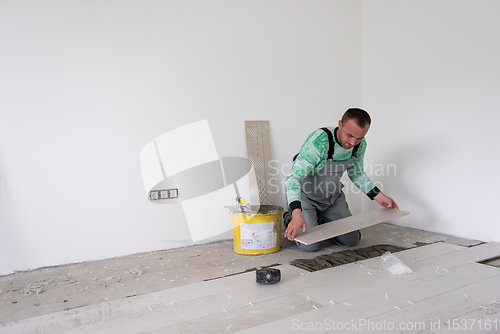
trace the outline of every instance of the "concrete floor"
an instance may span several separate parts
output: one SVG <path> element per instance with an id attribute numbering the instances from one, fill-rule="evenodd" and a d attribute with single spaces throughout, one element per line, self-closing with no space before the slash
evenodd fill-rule
<path id="1" fill-rule="evenodd" d="M 105 260 L 19 272 L 0 277 L 0 334 L 5 326 L 21 320 L 61 311 L 75 309 L 104 302 L 117 301 L 127 297 L 139 296 L 154 292 L 168 291 L 169 289 L 245 272 L 259 266 L 279 264 L 285 265 L 298 258 L 312 258 L 316 256 L 346 249 L 324 241 L 320 251 L 313 253 L 305 253 L 293 248 L 284 248 L 279 252 L 272 254 L 253 256 L 234 254 L 232 240 L 221 242 L 184 248 L 139 254 Z M 389 244 L 410 248 L 415 247 L 417 243 L 434 243 L 439 241 L 467 247 L 481 244 L 480 241 L 466 239 L 388 224 L 380 224 L 362 230 L 362 240 L 356 249 L 377 244 Z M 295 245 L 282 237 L 282 247 L 292 247 Z"/>

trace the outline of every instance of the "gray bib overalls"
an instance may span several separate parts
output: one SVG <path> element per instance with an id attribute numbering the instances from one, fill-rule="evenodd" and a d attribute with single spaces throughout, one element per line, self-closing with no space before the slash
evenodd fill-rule
<path id="1" fill-rule="evenodd" d="M 342 189 L 344 185 L 340 181 L 343 174 L 354 161 L 359 145 L 354 147 L 351 158 L 343 161 L 333 161 L 334 146 L 335 144 L 332 133 L 328 128 L 321 128 L 327 133 L 329 140 L 329 146 L 328 157 L 324 167 L 320 171 L 315 174 L 307 176 L 301 183 L 301 199 L 302 213 L 308 228 L 324 223 L 351 216 L 351 214 Z M 358 230 L 333 238 L 334 242 L 341 245 L 351 246 L 355 245 L 359 242 L 361 235 Z M 299 242 L 295 241 L 298 247 L 304 251 L 315 251 L 319 249 L 320 243 L 308 245 L 304 245 Z"/>

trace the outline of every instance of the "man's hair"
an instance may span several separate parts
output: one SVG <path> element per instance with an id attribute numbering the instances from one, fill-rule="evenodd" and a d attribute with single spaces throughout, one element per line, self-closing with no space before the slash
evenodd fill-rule
<path id="1" fill-rule="evenodd" d="M 369 115 L 365 110 L 357 108 L 349 108 L 344 114 L 341 120 L 343 124 L 352 119 L 356 121 L 356 123 L 359 127 L 363 128 L 367 125 L 371 125 L 371 119 Z"/>

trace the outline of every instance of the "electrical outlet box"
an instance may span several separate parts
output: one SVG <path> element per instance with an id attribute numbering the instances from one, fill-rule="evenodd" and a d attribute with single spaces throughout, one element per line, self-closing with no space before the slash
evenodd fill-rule
<path id="1" fill-rule="evenodd" d="M 149 199 L 152 200 L 162 200 L 178 198 L 178 189 L 164 189 L 160 190 L 151 190 L 149 193 Z"/>
<path id="2" fill-rule="evenodd" d="M 171 189 L 169 190 L 170 196 L 170 198 L 177 198 L 178 196 L 178 189 Z"/>

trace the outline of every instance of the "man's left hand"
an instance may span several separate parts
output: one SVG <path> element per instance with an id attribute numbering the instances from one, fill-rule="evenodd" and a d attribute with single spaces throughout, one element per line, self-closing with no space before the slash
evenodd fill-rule
<path id="1" fill-rule="evenodd" d="M 378 195 L 374 197 L 374 200 L 382 206 L 385 207 L 390 208 L 399 209 L 399 208 L 395 201 L 391 198 L 387 196 L 382 193 L 379 193 Z"/>

